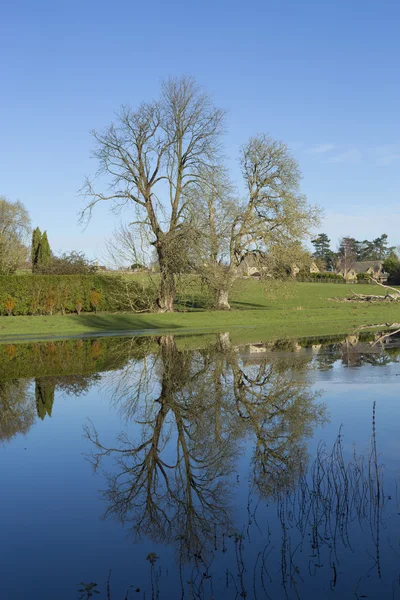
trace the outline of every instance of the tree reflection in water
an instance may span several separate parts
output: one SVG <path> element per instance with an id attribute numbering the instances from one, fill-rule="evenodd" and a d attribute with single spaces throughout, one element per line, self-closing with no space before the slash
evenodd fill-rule
<path id="1" fill-rule="evenodd" d="M 22 379 L 11 379 L 13 380 L 0 381 L 0 441 L 9 441 L 18 433 L 26 434 L 34 423 L 35 419 L 35 406 L 32 398 L 29 392 L 29 381 Z"/>
<path id="2" fill-rule="evenodd" d="M 373 333 L 321 340 L 289 340 L 259 344 L 247 348 L 234 346 L 228 334 L 219 334 L 213 344 L 194 350 L 185 349 L 186 343 L 171 337 L 76 342 L 0 350 L 7 359 L 0 368 L 0 439 L 8 440 L 18 433 L 26 433 L 38 417 L 48 419 L 52 415 L 55 393 L 83 394 L 100 381 L 99 371 L 108 372 L 105 380 L 114 403 L 125 419 L 125 429 L 111 448 L 103 442 L 92 423 L 86 427 L 94 466 L 108 475 L 105 492 L 106 515 L 124 522 L 136 540 L 143 537 L 175 548 L 184 597 L 308 598 L 314 589 L 336 592 L 341 597 L 363 597 L 372 583 L 372 575 L 383 577 L 391 564 L 387 552 L 397 546 L 381 535 L 388 498 L 384 493 L 375 440 L 375 412 L 371 448 L 364 454 L 345 458 L 341 433 L 331 451 L 320 445 L 310 466 L 307 451 L 308 439 L 326 418 L 326 409 L 311 385 L 311 370 L 330 370 L 336 362 L 353 369 L 365 364 L 379 366 L 398 361 L 399 344 L 384 334 Z M 155 598 L 166 590 L 160 588 L 158 578 L 161 560 L 149 553 L 150 587 Z M 348 557 L 358 548 L 368 553 L 352 574 L 346 571 Z M 248 520 L 243 524 L 243 508 L 247 508 Z M 386 557 L 386 570 L 380 565 Z M 238 471 L 240 462 L 246 467 Z"/>
<path id="3" fill-rule="evenodd" d="M 318 394 L 312 392 L 306 377 L 293 376 L 293 371 L 304 372 L 308 364 L 303 360 L 265 357 L 259 364 L 245 366 L 236 348 L 230 344 L 228 335 L 221 335 L 214 346 L 198 351 L 179 350 L 172 335 L 159 338 L 158 352 L 139 364 L 135 362 L 111 379 L 116 403 L 120 397 L 128 425 L 134 421 L 140 428 L 139 439 L 133 439 L 124 431 L 114 447 L 104 447 L 93 424 L 86 426 L 86 435 L 93 444 L 91 459 L 95 469 L 102 468 L 106 474 L 108 486 L 104 493 L 107 506 L 105 516 L 112 516 L 129 525 L 135 540 L 146 535 L 156 542 L 174 544 L 181 566 L 190 561 L 198 571 L 190 583 L 198 595 L 209 575 L 208 570 L 215 551 L 225 546 L 227 536 L 233 535 L 239 556 L 241 552 L 240 536 L 235 527 L 235 468 L 238 457 L 245 452 L 250 440 L 253 448 L 253 483 L 258 492 L 266 496 L 286 490 L 297 481 L 307 462 L 306 439 L 325 418 L 325 406 L 317 401 Z M 101 464 L 108 458 L 113 458 L 113 465 Z"/>

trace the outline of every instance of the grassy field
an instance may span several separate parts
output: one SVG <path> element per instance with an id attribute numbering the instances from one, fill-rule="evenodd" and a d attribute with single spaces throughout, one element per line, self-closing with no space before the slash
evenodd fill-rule
<path id="1" fill-rule="evenodd" d="M 91 314 L 55 316 L 0 317 L 0 342 L 8 342 L 12 340 L 60 338 L 84 335 L 107 335 L 114 333 L 154 334 L 163 332 L 188 333 L 223 331 L 235 331 L 235 338 L 257 338 L 318 335 L 345 333 L 361 325 L 400 322 L 400 306 L 395 304 L 352 304 L 333 301 L 333 297 L 346 296 L 350 293 L 351 285 L 323 283 L 298 283 L 293 286 L 292 294 L 286 298 L 275 298 L 267 297 L 259 280 L 238 280 L 232 293 L 231 302 L 233 310 L 228 312 L 222 312 L 191 308 L 170 314 Z M 371 293 L 371 286 L 356 285 L 357 293 Z M 374 293 L 378 293 L 378 288 L 374 288 Z M 197 305 L 201 302 L 192 302 Z"/>

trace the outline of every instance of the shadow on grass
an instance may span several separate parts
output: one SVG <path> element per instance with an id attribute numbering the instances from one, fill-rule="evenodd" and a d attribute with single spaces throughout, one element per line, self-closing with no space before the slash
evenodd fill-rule
<path id="1" fill-rule="evenodd" d="M 166 322 L 162 323 L 158 322 L 153 322 L 148 319 L 144 322 L 139 315 L 131 314 L 97 314 L 87 313 L 80 316 L 80 322 L 85 326 L 97 331 L 105 331 L 109 332 L 116 331 L 138 331 L 142 332 L 146 331 L 179 329 L 181 326 L 174 323 L 173 324 Z"/>
<path id="2" fill-rule="evenodd" d="M 174 306 L 176 310 L 183 310 L 181 309 L 188 310 L 199 311 L 210 310 L 211 308 L 210 304 L 206 301 L 201 299 L 193 300 L 188 300 L 179 296 L 175 301 Z"/>
<path id="3" fill-rule="evenodd" d="M 252 307 L 250 308 L 255 308 L 261 310 L 267 310 L 270 308 L 264 304 L 250 302 L 240 301 L 235 301 L 235 300 L 231 302 L 232 307 L 237 307 L 238 309 Z"/>

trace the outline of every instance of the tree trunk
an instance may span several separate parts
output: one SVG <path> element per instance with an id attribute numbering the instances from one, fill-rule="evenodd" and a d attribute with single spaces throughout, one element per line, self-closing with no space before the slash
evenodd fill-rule
<path id="1" fill-rule="evenodd" d="M 229 295 L 229 290 L 225 289 L 221 289 L 216 292 L 215 307 L 218 310 L 229 310 L 231 309 L 230 305 L 228 301 Z"/>
<path id="2" fill-rule="evenodd" d="M 174 274 L 170 270 L 163 253 L 163 249 L 159 246 L 158 250 L 158 254 L 160 269 L 160 286 L 157 301 L 158 312 L 174 312 L 174 303 L 176 291 Z"/>
<path id="3" fill-rule="evenodd" d="M 230 334 L 229 332 L 225 332 L 223 333 L 218 333 L 217 336 L 217 347 L 220 352 L 227 352 L 231 350 L 232 346 L 230 338 Z"/>

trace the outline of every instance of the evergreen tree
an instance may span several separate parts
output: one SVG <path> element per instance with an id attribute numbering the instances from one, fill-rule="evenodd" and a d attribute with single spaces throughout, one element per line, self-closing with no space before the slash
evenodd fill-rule
<path id="1" fill-rule="evenodd" d="M 388 247 L 388 234 L 383 234 L 374 240 L 373 241 L 374 251 L 375 255 L 374 258 L 381 260 L 383 260 L 395 252 L 395 247 Z"/>
<path id="2" fill-rule="evenodd" d="M 38 259 L 39 251 L 42 235 L 40 230 L 39 227 L 36 227 L 33 232 L 32 237 L 31 257 L 32 265 L 32 270 L 34 273 L 37 269 L 38 263 Z"/>
<path id="3" fill-rule="evenodd" d="M 41 269 L 48 267 L 50 265 L 52 258 L 50 246 L 48 241 L 47 232 L 45 231 L 41 237 L 38 253 L 38 268 Z"/>
<path id="4" fill-rule="evenodd" d="M 395 251 L 395 247 L 388 247 L 388 238 L 387 234 L 383 234 L 372 241 L 366 240 L 361 242 L 357 242 L 357 260 L 363 261 L 376 260 L 383 260 L 390 256 Z"/>
<path id="5" fill-rule="evenodd" d="M 357 242 L 356 246 L 357 254 L 357 261 L 364 261 L 373 260 L 375 257 L 373 241 L 365 240 L 361 242 Z"/>
<path id="6" fill-rule="evenodd" d="M 329 271 L 333 270 L 334 266 L 334 254 L 330 247 L 330 241 L 331 241 L 326 233 L 321 233 L 312 241 L 315 251 L 313 255 L 315 258 L 323 263 L 325 270 Z"/>

